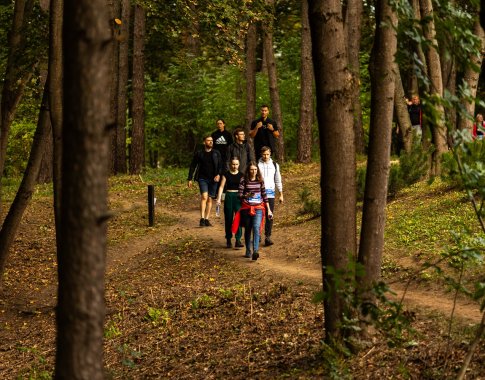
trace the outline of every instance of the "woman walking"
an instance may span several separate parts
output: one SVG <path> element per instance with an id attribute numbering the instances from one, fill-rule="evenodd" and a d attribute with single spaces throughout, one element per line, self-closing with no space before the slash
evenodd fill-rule
<path id="1" fill-rule="evenodd" d="M 239 172 L 239 159 L 233 156 L 230 160 L 229 170 L 224 173 L 221 180 L 216 202 L 219 207 L 221 203 L 222 194 L 225 188 L 224 212 L 225 230 L 226 244 L 227 248 L 232 248 L 232 227 L 234 216 L 241 207 L 241 202 L 238 196 L 238 191 L 240 182 L 243 176 L 243 173 Z M 241 242 L 242 230 L 240 226 L 235 233 L 236 242 L 235 240 L 235 247 L 244 247 Z"/>
<path id="2" fill-rule="evenodd" d="M 245 175 L 240 182 L 238 195 L 242 202 L 239 212 L 241 222 L 245 229 L 244 235 L 246 250 L 245 257 L 252 257 L 252 260 L 257 260 L 259 256 L 258 250 L 260 241 L 261 231 L 263 227 L 266 212 L 268 213 L 268 217 L 272 219 L 272 213 L 270 209 L 265 189 L 263 178 L 256 162 L 252 161 L 248 166 Z M 236 215 L 233 227 L 233 231 L 239 223 L 239 215 Z M 253 238 L 251 242 L 251 232 L 253 232 Z"/>

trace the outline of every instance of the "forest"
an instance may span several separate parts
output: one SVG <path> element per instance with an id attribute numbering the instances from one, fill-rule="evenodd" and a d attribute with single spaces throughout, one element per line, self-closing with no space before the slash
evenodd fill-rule
<path id="1" fill-rule="evenodd" d="M 37 379 L 166 378 L 286 378 L 303 379 L 326 378 L 478 379 L 485 376 L 485 256 L 485 145 L 483 56 L 485 48 L 485 18 L 480 1 L 387 0 L 363 1 L 353 0 L 185 0 L 175 1 L 137 0 L 1 0 L 0 5 L 0 317 L 0 377 Z M 261 260 L 249 264 L 241 258 L 242 251 L 223 246 L 224 219 L 213 216 L 213 228 L 198 227 L 199 189 L 186 187 L 190 161 L 222 119 L 229 133 L 241 127 L 251 148 L 255 142 L 251 132 L 263 105 L 269 105 L 270 116 L 278 127 L 273 155 L 282 170 L 285 200 L 275 208 L 275 245 L 261 248 Z M 155 210 L 155 224 L 147 212 L 147 185 L 155 185 L 155 199 L 148 197 L 148 212 Z"/>

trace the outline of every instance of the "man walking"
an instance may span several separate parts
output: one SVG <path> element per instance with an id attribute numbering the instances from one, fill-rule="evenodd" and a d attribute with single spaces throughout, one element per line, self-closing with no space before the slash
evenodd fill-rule
<path id="1" fill-rule="evenodd" d="M 241 127 L 237 127 L 234 131 L 234 143 L 229 146 L 227 154 L 228 158 L 226 164 L 226 170 L 229 170 L 230 166 L 230 160 L 236 156 L 239 160 L 239 172 L 246 173 L 247 164 L 252 161 L 255 161 L 253 152 L 246 140 L 244 131 Z"/>
<path id="2" fill-rule="evenodd" d="M 271 148 L 267 146 L 263 146 L 261 149 L 261 157 L 258 163 L 258 167 L 263 177 L 270 210 L 274 214 L 276 190 L 278 190 L 279 196 L 279 203 L 284 202 L 282 180 L 279 165 L 271 159 Z M 270 246 L 274 244 L 271 238 L 273 223 L 273 216 L 266 215 L 265 226 L 265 246 Z"/>
<path id="3" fill-rule="evenodd" d="M 257 159 L 261 158 L 261 149 L 264 145 L 271 149 L 271 152 L 275 152 L 275 140 L 280 136 L 279 129 L 276 122 L 268 117 L 269 113 L 269 107 L 266 105 L 262 105 L 260 109 L 261 114 L 260 118 L 253 121 L 251 125 L 249 134 L 252 139 L 253 137 L 254 145 L 254 149 Z"/>
<path id="4" fill-rule="evenodd" d="M 192 177 L 198 182 L 201 196 L 200 207 L 200 212 L 201 216 L 199 224 L 201 227 L 206 226 L 212 226 L 209 220 L 212 204 L 212 199 L 216 198 L 217 187 L 223 168 L 223 163 L 219 151 L 213 149 L 213 139 L 210 135 L 203 138 L 204 148 L 196 152 L 193 157 L 189 170 L 188 179 L 188 187 L 192 188 Z"/>

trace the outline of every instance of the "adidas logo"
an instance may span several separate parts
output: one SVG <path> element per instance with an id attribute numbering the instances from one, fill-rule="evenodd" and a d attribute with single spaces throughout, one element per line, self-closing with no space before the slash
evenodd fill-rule
<path id="1" fill-rule="evenodd" d="M 215 142 L 216 145 L 227 145 L 227 141 L 225 140 L 224 136 L 220 136 Z"/>

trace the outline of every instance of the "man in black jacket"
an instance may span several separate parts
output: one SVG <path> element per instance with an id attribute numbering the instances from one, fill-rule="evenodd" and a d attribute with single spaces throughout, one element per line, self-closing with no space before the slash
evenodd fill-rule
<path id="1" fill-rule="evenodd" d="M 276 152 L 276 146 L 275 141 L 280 135 L 279 129 L 276 122 L 269 117 L 269 107 L 266 105 L 262 105 L 260 109 L 261 114 L 260 118 L 253 121 L 251 125 L 249 134 L 252 139 L 253 137 L 254 145 L 254 151 L 256 155 L 256 158 L 258 161 L 261 156 L 261 149 L 264 145 L 270 147 L 272 152 Z"/>
<path id="2" fill-rule="evenodd" d="M 204 148 L 195 153 L 189 169 L 188 180 L 188 187 L 192 188 L 192 177 L 198 182 L 201 196 L 200 207 L 201 218 L 199 224 L 201 227 L 206 226 L 212 226 L 209 220 L 212 204 L 212 199 L 216 199 L 216 193 L 219 180 L 223 170 L 223 162 L 219 151 L 213 149 L 213 138 L 209 135 L 204 137 Z"/>
<path id="3" fill-rule="evenodd" d="M 237 127 L 234 131 L 234 142 L 228 148 L 227 160 L 225 164 L 226 170 L 229 170 L 230 161 L 233 157 L 237 157 L 239 160 L 239 171 L 244 174 L 248 163 L 255 160 L 252 150 L 248 144 L 245 137 L 245 132 L 241 127 Z"/>

